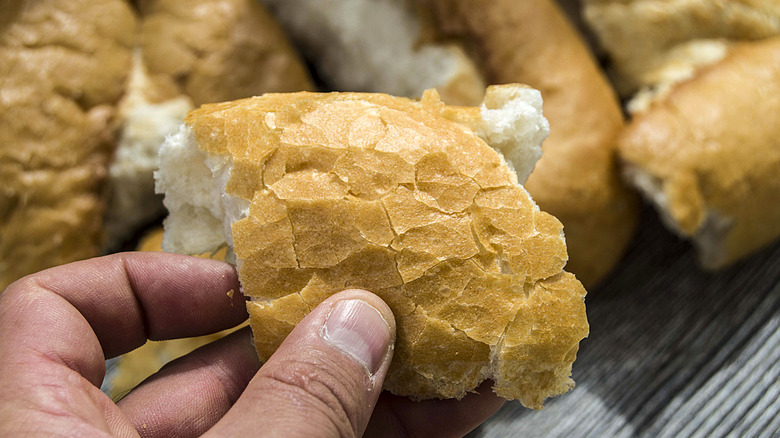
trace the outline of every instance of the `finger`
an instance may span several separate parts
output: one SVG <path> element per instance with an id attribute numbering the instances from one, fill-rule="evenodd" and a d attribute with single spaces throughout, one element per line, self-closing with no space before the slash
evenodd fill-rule
<path id="1" fill-rule="evenodd" d="M 428 400 L 416 402 L 406 397 L 395 396 L 387 392 L 382 393 L 365 433 L 365 437 L 394 437 L 417 436 L 423 437 L 444 436 L 463 436 L 488 419 L 504 404 L 505 400 L 492 392 L 492 382 L 486 381 L 472 393 L 460 400 Z"/>
<path id="2" fill-rule="evenodd" d="M 95 385 L 99 385 L 104 373 L 104 356 L 111 357 L 140 346 L 147 340 L 200 335 L 235 326 L 247 317 L 240 293 L 227 296 L 229 290 L 238 291 L 238 281 L 234 268 L 222 262 L 164 253 L 124 253 L 68 264 L 34 274 L 12 284 L 0 296 L 0 352 L 13 351 L 18 359 L 39 365 L 52 361 L 77 371 Z"/>
<path id="3" fill-rule="evenodd" d="M 392 355 L 392 347 L 395 336 L 395 323 L 391 311 L 379 297 L 364 291 L 348 290 L 337 294 L 327 299 L 301 321 L 253 379 L 235 405 L 210 432 L 215 436 L 243 436 L 257 434 L 259 430 L 271 436 L 360 436 L 365 428 L 380 392 Z"/>
<path id="4" fill-rule="evenodd" d="M 117 403 L 142 437 L 178 437 L 199 436 L 208 430 L 230 409 L 260 366 L 251 337 L 251 332 L 247 327 L 192 352 L 168 364 L 137 387 Z"/>

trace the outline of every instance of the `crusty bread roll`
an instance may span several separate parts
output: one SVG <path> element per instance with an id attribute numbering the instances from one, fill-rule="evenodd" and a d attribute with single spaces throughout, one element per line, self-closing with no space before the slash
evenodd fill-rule
<path id="1" fill-rule="evenodd" d="M 628 179 L 656 204 L 666 223 L 681 235 L 693 239 L 704 267 L 717 268 L 730 263 L 775 239 L 780 235 L 780 126 L 777 119 L 780 108 L 780 36 L 758 42 L 744 43 L 734 47 L 723 60 L 702 70 L 693 78 L 674 87 L 666 98 L 656 102 L 633 120 L 620 140 L 620 155 L 627 164 L 625 173 Z"/>
<path id="2" fill-rule="evenodd" d="M 260 91 L 301 91 L 299 87 L 311 87 L 308 73 L 280 28 L 267 12 L 255 0 L 192 0 L 185 2 L 170 0 L 140 0 L 140 8 L 143 19 L 140 40 L 141 52 L 150 76 L 160 89 L 169 91 L 169 97 L 184 93 L 192 99 L 195 105 L 237 99 L 254 95 Z"/>
<path id="3" fill-rule="evenodd" d="M 122 0 L 28 0 L 0 2 L 0 177 L 0 290 L 22 276 L 59 264 L 98 255 L 100 250 L 102 222 L 105 204 L 102 192 L 115 137 L 115 106 L 121 96 L 130 66 L 135 22 L 132 9 Z"/>
<path id="4" fill-rule="evenodd" d="M 423 88 L 438 87 L 444 101 L 451 104 L 477 104 L 481 83 L 525 83 L 541 91 L 545 102 L 545 113 L 551 123 L 551 135 L 544 145 L 544 155 L 526 186 L 536 202 L 563 222 L 571 258 L 569 268 L 587 286 L 595 285 L 620 258 L 632 235 L 638 214 L 637 197 L 622 185 L 615 164 L 615 136 L 623 125 L 622 113 L 614 94 L 580 37 L 553 0 L 516 1 L 510 0 L 402 0 L 321 2 L 302 0 L 263 0 L 322 74 L 327 86 L 342 91 L 375 91 L 417 98 Z M 432 74 L 422 73 L 415 63 L 437 67 L 442 62 L 436 51 L 458 51 L 467 54 L 436 68 Z M 452 87 L 455 77 L 469 87 Z M 418 84 L 416 88 L 404 87 L 406 83 Z"/>
<path id="5" fill-rule="evenodd" d="M 142 226 L 160 217 L 164 212 L 161 200 L 155 196 L 152 172 L 157 166 L 158 150 L 166 135 L 173 134 L 181 123 L 187 111 L 200 104 L 237 99 L 265 93 L 309 90 L 313 87 L 306 69 L 277 24 L 255 0 L 202 0 L 183 2 L 175 0 L 143 0 L 139 5 L 141 20 L 131 79 L 120 108 L 121 132 L 118 148 L 110 169 L 111 194 L 106 223 L 106 248 L 115 249 Z"/>
<path id="6" fill-rule="evenodd" d="M 663 92 L 669 88 L 671 83 L 690 78 L 698 67 L 715 62 L 722 58 L 730 41 L 756 40 L 780 34 L 780 3 L 775 0 L 745 0 L 713 1 L 685 0 L 583 0 L 585 18 L 596 34 L 601 44 L 611 57 L 614 79 L 621 94 L 627 97 L 642 89 L 661 87 Z M 645 107 L 647 102 L 641 102 L 641 108 Z"/>
<path id="7" fill-rule="evenodd" d="M 572 274 L 562 271 L 567 258 L 561 223 L 552 216 L 539 210 L 519 183 L 530 173 L 548 129 L 538 91 L 516 85 L 489 88 L 482 109 L 446 107 L 432 90 L 419 102 L 382 95 L 339 93 L 272 94 L 223 104 L 207 105 L 189 114 L 180 132 L 167 140 L 161 151 L 161 166 L 155 177 L 171 215 L 165 221 L 164 249 L 192 254 L 227 244 L 234 252 L 260 358 L 266 360 L 298 321 L 326 297 L 348 287 L 365 288 L 381 296 L 393 309 L 398 329 L 394 359 L 384 386 L 392 392 L 417 398 L 462 397 L 485 379 L 494 379 L 496 394 L 539 409 L 544 399 L 572 388 L 571 368 L 580 341 L 588 332 L 584 303 L 585 290 Z M 512 172 L 503 156 L 487 144 L 506 152 L 518 173 Z"/>

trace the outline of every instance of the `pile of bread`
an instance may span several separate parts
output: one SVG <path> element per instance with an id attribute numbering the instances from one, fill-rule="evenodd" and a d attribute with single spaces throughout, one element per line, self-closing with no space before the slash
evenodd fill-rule
<path id="1" fill-rule="evenodd" d="M 780 4 L 770 0 L 583 0 L 579 2 L 488 0 L 200 0 L 189 2 L 166 0 L 40 0 L 0 4 L 0 287 L 36 270 L 125 248 L 145 228 L 159 222 L 165 210 L 151 174 L 160 166 L 158 154 L 166 137 L 157 184 L 171 213 L 166 226 L 165 249 L 196 254 L 229 246 L 228 257 L 237 262 L 261 357 L 269 355 L 304 312 L 339 287 L 364 287 L 380 294 L 399 317 L 399 345 L 386 387 L 394 392 L 415 397 L 460 397 L 486 378 L 494 379 L 498 393 L 533 407 L 573 386 L 569 377 L 579 341 L 587 334 L 582 285 L 592 289 L 618 264 L 636 229 L 641 197 L 655 205 L 668 229 L 694 242 L 704 268 L 722 268 L 758 250 L 780 236 L 780 43 Z M 388 94 L 275 94 L 235 101 L 242 97 L 317 89 Z M 458 346 L 431 356 L 423 353 L 438 344 Z M 452 296 L 431 298 L 445 286 Z"/>

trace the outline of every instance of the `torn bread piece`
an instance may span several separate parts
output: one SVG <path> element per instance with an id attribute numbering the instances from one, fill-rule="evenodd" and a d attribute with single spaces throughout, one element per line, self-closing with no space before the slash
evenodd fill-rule
<path id="1" fill-rule="evenodd" d="M 780 110 L 780 36 L 765 40 L 735 45 L 723 60 L 702 70 L 692 78 L 675 86 L 666 97 L 654 103 L 632 121 L 619 140 L 620 155 L 626 163 L 625 176 L 655 204 L 668 226 L 682 236 L 692 239 L 698 250 L 702 265 L 708 268 L 720 268 L 756 250 L 780 236 L 780 126 L 777 122 L 777 115 Z"/>
<path id="2" fill-rule="evenodd" d="M 187 112 L 194 108 L 192 100 L 182 93 L 166 100 L 158 101 L 153 97 L 154 89 L 142 60 L 140 49 L 136 48 L 133 59 L 133 65 L 125 94 L 119 106 L 121 129 L 115 153 L 109 169 L 109 204 L 105 219 L 104 232 L 106 239 L 104 246 L 107 250 L 114 250 L 120 247 L 125 240 L 136 233 L 138 228 L 160 218 L 165 211 L 159 196 L 154 194 L 154 180 L 152 175 L 159 165 L 159 150 L 166 136 L 174 134 L 182 122 Z"/>
<path id="3" fill-rule="evenodd" d="M 731 42 L 754 41 L 780 34 L 780 3 L 775 0 L 739 0 L 717 1 L 679 0 L 583 0 L 585 20 L 597 36 L 599 41 L 611 58 L 613 78 L 621 95 L 628 97 L 639 91 L 642 95 L 642 100 L 632 106 L 644 107 L 646 98 L 657 89 L 663 93 L 681 78 L 686 80 L 697 68 L 719 61 L 725 54 L 725 50 Z"/>
<path id="4" fill-rule="evenodd" d="M 416 4 L 407 0 L 346 0 L 335 2 L 321 2 L 305 0 L 261 0 L 281 23 L 304 55 L 310 60 L 327 87 L 337 90 L 387 93 L 392 95 L 419 98 L 426 89 L 436 88 L 446 103 L 457 105 L 476 105 L 481 101 L 486 84 L 477 68 L 460 45 L 450 42 L 438 43 L 427 38 L 430 29 Z"/>
<path id="5" fill-rule="evenodd" d="M 418 399 L 463 397 L 486 379 L 493 379 L 497 395 L 540 409 L 544 399 L 567 391 L 574 385 L 570 377 L 579 342 L 588 332 L 584 301 L 585 290 L 572 274 L 563 271 L 567 256 L 561 222 L 537 208 L 510 166 L 522 171 L 521 181 L 532 168 L 549 127 L 541 113 L 539 92 L 520 85 L 489 87 L 482 108 L 447 107 L 432 90 L 419 102 L 380 94 L 330 93 L 275 94 L 202 107 L 190 113 L 180 131 L 163 145 L 156 186 L 171 214 L 165 221 L 164 249 L 193 254 L 228 245 L 233 251 L 261 359 L 267 359 L 299 321 L 325 298 L 346 288 L 363 288 L 377 294 L 393 309 L 398 329 L 394 359 L 384 386 L 393 393 Z M 489 143 L 514 152 L 511 165 Z"/>
<path id="6" fill-rule="evenodd" d="M 109 205 L 105 220 L 106 250 L 116 250 L 141 227 L 161 217 L 165 211 L 160 198 L 154 194 L 153 170 L 157 168 L 159 148 L 167 135 L 174 134 L 190 109 L 205 103 L 225 101 L 266 93 L 311 90 L 313 86 L 302 61 L 272 17 L 254 0 L 197 0 L 186 2 L 174 0 L 143 0 L 139 5 L 141 23 L 137 35 L 131 77 L 120 107 L 120 137 L 110 170 Z"/>
<path id="7" fill-rule="evenodd" d="M 554 215 L 564 224 L 570 258 L 569 269 L 588 287 L 595 286 L 621 258 L 632 236 L 638 216 L 639 198 L 622 183 L 617 169 L 615 137 L 624 125 L 621 109 L 613 91 L 579 34 L 553 0 L 516 1 L 512 0 L 353 0 L 334 2 L 317 2 L 302 0 L 262 0 L 287 30 L 313 66 L 321 72 L 326 88 L 343 91 L 371 91 L 418 98 L 424 89 L 436 87 L 446 104 L 479 105 L 484 84 L 525 83 L 541 91 L 545 104 L 544 112 L 553 129 L 544 146 L 545 153 L 525 186 L 541 209 Z"/>

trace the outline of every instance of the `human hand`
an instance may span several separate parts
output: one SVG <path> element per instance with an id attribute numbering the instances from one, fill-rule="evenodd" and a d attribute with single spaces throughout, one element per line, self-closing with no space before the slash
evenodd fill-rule
<path id="1" fill-rule="evenodd" d="M 391 358 L 396 326 L 390 310 L 377 296 L 361 290 L 342 291 L 322 303 L 295 328 L 274 355 L 261 368 L 248 329 L 243 329 L 172 362 L 116 403 L 98 389 L 105 375 L 105 360 L 136 348 L 147 341 L 202 335 L 235 326 L 247 317 L 242 295 L 227 296 L 227 291 L 240 288 L 234 268 L 222 262 L 164 253 L 124 253 L 78 262 L 46 270 L 17 281 L 0 294 L 0 408 L 0 435 L 45 434 L 59 435 L 172 436 L 216 435 L 303 436 L 382 436 L 455 436 L 465 434 L 495 412 L 503 402 L 486 386 L 460 401 L 450 400 L 416 402 L 380 391 Z"/>

